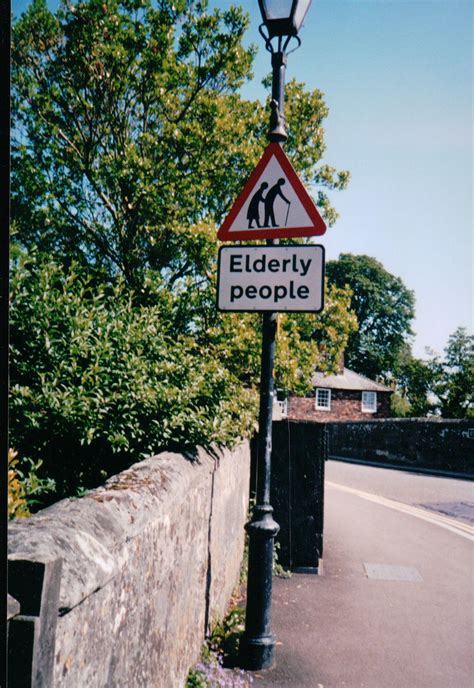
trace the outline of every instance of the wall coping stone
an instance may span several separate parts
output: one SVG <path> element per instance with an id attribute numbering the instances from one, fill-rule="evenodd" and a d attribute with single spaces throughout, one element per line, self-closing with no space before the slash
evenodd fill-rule
<path id="1" fill-rule="evenodd" d="M 9 560 L 41 561 L 62 558 L 63 570 L 58 607 L 64 612 L 80 604 L 84 599 L 103 587 L 119 573 L 126 558 L 126 543 L 140 534 L 149 523 L 160 521 L 169 524 L 169 514 L 179 507 L 203 471 L 211 473 L 220 457 L 231 450 L 217 450 L 211 455 L 199 447 L 196 460 L 191 461 L 181 454 L 166 452 L 144 460 L 110 479 L 102 486 L 77 499 L 65 499 L 29 518 L 12 522 L 9 527 Z"/>

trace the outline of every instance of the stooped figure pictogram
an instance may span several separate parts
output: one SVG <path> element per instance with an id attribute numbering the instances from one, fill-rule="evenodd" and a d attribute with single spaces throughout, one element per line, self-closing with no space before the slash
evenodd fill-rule
<path id="1" fill-rule="evenodd" d="M 265 214 L 263 226 L 266 227 L 279 227 L 280 225 L 276 223 L 275 216 L 275 201 L 277 197 L 281 197 L 287 204 L 288 208 L 285 223 L 286 226 L 290 206 L 290 202 L 282 192 L 281 188 L 285 183 L 285 178 L 279 178 L 275 185 L 270 188 L 266 195 L 264 202 L 265 210 Z"/>
<path id="2" fill-rule="evenodd" d="M 247 218 L 249 222 L 248 226 L 249 230 L 253 228 L 252 225 L 255 220 L 258 229 L 261 227 L 260 220 L 260 203 L 265 203 L 263 195 L 268 186 L 268 182 L 263 182 L 259 188 L 250 200 L 247 212 Z"/>

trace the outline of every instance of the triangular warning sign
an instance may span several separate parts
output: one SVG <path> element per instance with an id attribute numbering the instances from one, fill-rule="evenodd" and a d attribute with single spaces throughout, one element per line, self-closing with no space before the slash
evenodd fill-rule
<path id="1" fill-rule="evenodd" d="M 218 232 L 218 238 L 223 241 L 251 239 L 290 238 L 325 234 L 326 226 L 317 209 L 280 145 L 276 143 L 270 143 L 248 180 Z"/>

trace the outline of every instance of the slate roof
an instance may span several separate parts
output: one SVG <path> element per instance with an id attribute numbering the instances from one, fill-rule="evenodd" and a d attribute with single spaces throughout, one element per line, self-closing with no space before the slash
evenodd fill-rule
<path id="1" fill-rule="evenodd" d="M 359 391 L 392 392 L 393 390 L 386 386 L 356 373 L 344 367 L 343 373 L 327 376 L 321 372 L 315 372 L 312 377 L 312 385 L 316 387 L 332 389 Z"/>

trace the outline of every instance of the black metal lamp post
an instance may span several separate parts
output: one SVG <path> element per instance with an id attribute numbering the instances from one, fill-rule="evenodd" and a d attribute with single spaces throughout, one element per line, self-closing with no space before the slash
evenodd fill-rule
<path id="1" fill-rule="evenodd" d="M 252 519 L 246 526 L 249 537 L 249 553 L 247 595 L 246 628 L 241 643 L 241 662 L 249 670 L 268 668 L 274 662 L 275 640 L 271 630 L 271 607 L 273 551 L 274 539 L 279 530 L 279 526 L 272 517 L 273 509 L 270 504 L 270 487 L 273 403 L 274 397 L 274 380 L 273 376 L 277 323 L 277 313 L 265 312 L 263 316 L 262 329 L 261 386 L 260 397 L 256 505 L 253 510 Z M 284 116 L 284 84 L 287 55 L 302 44 L 297 35 L 312 0 L 258 0 L 264 23 L 259 28 L 267 49 L 272 55 L 273 78 L 272 83 L 272 110 L 268 137 L 271 142 L 283 143 L 287 138 Z M 293 50 L 286 52 L 292 38 L 296 38 L 297 44 Z M 267 245 L 277 244 L 279 240 L 268 240 Z M 275 37 L 277 46 L 271 45 Z"/>

